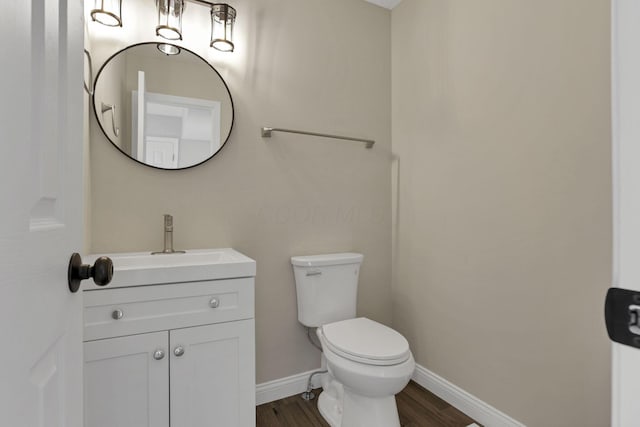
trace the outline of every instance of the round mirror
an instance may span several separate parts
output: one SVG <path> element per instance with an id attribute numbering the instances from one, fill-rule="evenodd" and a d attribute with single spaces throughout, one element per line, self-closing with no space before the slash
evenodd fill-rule
<path id="1" fill-rule="evenodd" d="M 187 49 L 165 43 L 143 43 L 130 46 L 114 54 L 103 66 L 96 77 L 93 99 L 96 117 L 104 134 L 119 150 L 134 160 L 152 167 L 164 169 L 184 169 L 200 164 L 214 156 L 227 141 L 233 125 L 234 113 L 231 95 L 226 84 L 220 75 L 207 61 Z"/>

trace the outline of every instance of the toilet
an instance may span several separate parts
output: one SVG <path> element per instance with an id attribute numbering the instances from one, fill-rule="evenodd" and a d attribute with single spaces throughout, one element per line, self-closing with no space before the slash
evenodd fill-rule
<path id="1" fill-rule="evenodd" d="M 318 409 L 331 427 L 400 427 L 395 397 L 408 383 L 414 372 L 415 362 L 406 339 L 393 329 L 372 320 L 362 317 L 356 318 L 356 302 L 359 271 L 364 255 L 355 253 L 338 253 L 325 255 L 297 256 L 291 258 L 296 284 L 298 312 L 298 320 L 306 327 L 315 328 L 323 351 L 322 360 L 329 373 L 322 381 L 323 390 L 318 399 Z"/>

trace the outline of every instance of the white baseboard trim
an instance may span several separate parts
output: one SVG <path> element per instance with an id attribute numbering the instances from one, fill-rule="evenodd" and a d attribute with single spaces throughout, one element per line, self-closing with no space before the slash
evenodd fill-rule
<path id="1" fill-rule="evenodd" d="M 256 387 L 256 405 L 267 403 L 287 397 L 302 393 L 306 390 L 308 378 L 315 370 L 311 371 L 305 372 L 259 384 Z M 314 388 L 318 387 L 319 382 L 317 380 L 318 376 L 314 376 Z"/>
<path id="2" fill-rule="evenodd" d="M 455 385 L 420 365 L 416 364 L 416 369 L 412 379 L 417 383 L 478 422 L 487 427 L 527 427 L 519 422 Z"/>
<path id="3" fill-rule="evenodd" d="M 526 427 L 526 426 L 455 385 L 420 365 L 417 364 L 412 379 L 417 383 L 478 422 L 487 427 Z M 256 406 L 295 395 L 300 394 L 306 390 L 308 378 L 316 370 L 313 370 L 259 384 L 256 387 Z M 313 382 L 314 389 L 319 387 L 319 379 L 316 375 Z"/>

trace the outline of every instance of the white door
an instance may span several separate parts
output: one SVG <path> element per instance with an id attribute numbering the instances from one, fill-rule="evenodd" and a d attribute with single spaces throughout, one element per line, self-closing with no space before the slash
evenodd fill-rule
<path id="1" fill-rule="evenodd" d="M 0 34 L 3 41 L 2 64 L 0 68 L 0 194 L 2 206 L 0 213 L 0 327 L 3 349 L 0 353 L 0 423 L 4 426 L 45 426 L 82 427 L 82 332 L 81 293 L 71 294 L 67 285 L 67 267 L 71 252 L 82 250 L 82 213 L 83 63 L 83 21 L 81 0 L 21 0 L 3 1 L 0 16 Z"/>
<path id="2" fill-rule="evenodd" d="M 631 290 L 640 291 L 640 2 L 636 0 L 614 0 L 612 18 L 613 104 L 614 208 L 614 269 L 613 286 Z M 614 343 L 612 355 L 612 427 L 637 427 L 640 422 L 640 350 L 629 346 Z M 633 330 L 632 323 L 640 321 L 636 315 L 629 313 L 629 308 L 625 307 L 620 314 Z"/>
<path id="3" fill-rule="evenodd" d="M 211 325 L 174 330 L 170 330 L 171 364 L 170 362 L 171 427 L 246 427 L 255 426 L 255 385 L 254 350 L 254 320 L 250 319 Z"/>
<path id="4" fill-rule="evenodd" d="M 136 159 L 140 160 L 144 159 L 144 130 L 146 125 L 145 122 L 145 75 L 144 71 L 138 71 L 138 91 L 133 91 L 132 98 L 133 110 L 132 119 L 133 126 L 132 139 L 132 156 Z"/>
<path id="5" fill-rule="evenodd" d="M 174 169 L 178 167 L 178 146 L 179 140 L 175 138 L 159 137 L 151 136 L 146 136 L 145 141 L 145 159 L 144 163 L 161 168 L 170 169 Z"/>
<path id="6" fill-rule="evenodd" d="M 85 342 L 84 399 L 85 410 L 83 427 L 169 427 L 169 358 L 167 354 L 168 344 L 168 332 L 159 332 Z"/>

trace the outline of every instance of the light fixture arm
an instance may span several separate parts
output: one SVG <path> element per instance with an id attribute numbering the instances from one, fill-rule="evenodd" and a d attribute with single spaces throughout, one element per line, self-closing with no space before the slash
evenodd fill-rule
<path id="1" fill-rule="evenodd" d="M 205 6 L 211 7 L 218 3 L 205 0 L 184 0 L 184 1 L 202 5 Z"/>

